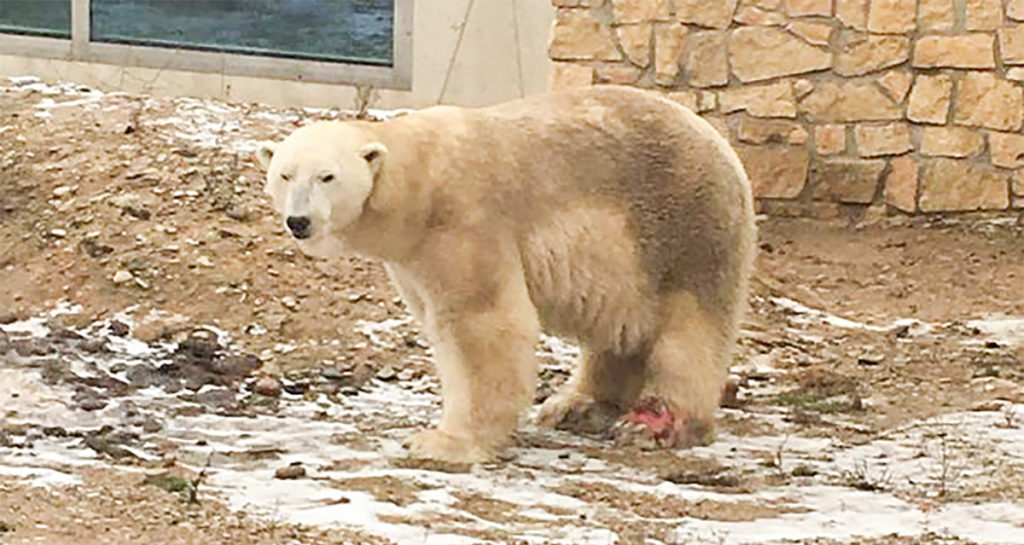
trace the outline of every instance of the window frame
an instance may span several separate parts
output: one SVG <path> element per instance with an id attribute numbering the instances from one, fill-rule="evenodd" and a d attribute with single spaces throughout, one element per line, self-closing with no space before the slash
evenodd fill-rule
<path id="1" fill-rule="evenodd" d="M 414 0 L 394 0 L 392 61 L 390 66 L 300 59 L 188 49 L 99 42 L 90 40 L 90 14 L 91 0 L 67 0 L 71 5 L 71 39 L 0 33 L 0 54 L 102 63 L 128 67 L 141 67 L 320 83 L 362 85 L 400 90 L 411 90 L 412 68 L 413 6 Z"/>

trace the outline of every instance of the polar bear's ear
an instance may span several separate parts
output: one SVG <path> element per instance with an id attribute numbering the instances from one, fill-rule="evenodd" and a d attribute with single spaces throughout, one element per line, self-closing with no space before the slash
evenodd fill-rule
<path id="1" fill-rule="evenodd" d="M 268 169 L 277 146 L 275 143 L 267 141 L 259 144 L 255 154 L 259 162 L 263 167 L 264 169 Z"/>
<path id="2" fill-rule="evenodd" d="M 378 174 L 388 152 L 387 148 L 381 142 L 374 142 L 365 145 L 359 152 L 365 161 L 366 160 L 370 168 L 374 175 Z"/>

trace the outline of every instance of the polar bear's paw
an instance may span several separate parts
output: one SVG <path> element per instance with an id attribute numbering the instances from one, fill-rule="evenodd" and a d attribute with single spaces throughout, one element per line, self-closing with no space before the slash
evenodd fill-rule
<path id="1" fill-rule="evenodd" d="M 450 464 L 470 464 L 487 461 L 494 457 L 494 449 L 479 443 L 468 437 L 456 437 L 435 428 L 419 432 L 407 437 L 403 444 L 407 450 L 410 457 L 437 461 Z"/>
<path id="2" fill-rule="evenodd" d="M 713 427 L 708 423 L 689 418 L 681 411 L 670 406 L 662 400 L 655 397 L 646 397 L 637 402 L 629 413 L 622 416 L 616 424 L 614 432 L 616 444 L 623 446 L 633 446 L 648 450 L 671 448 L 685 448 L 710 444 L 714 439 Z"/>
<path id="3" fill-rule="evenodd" d="M 599 402 L 588 396 L 558 394 L 546 400 L 541 408 L 537 418 L 537 423 L 541 426 L 578 433 L 603 435 L 608 433 L 621 412 L 614 404 Z"/>

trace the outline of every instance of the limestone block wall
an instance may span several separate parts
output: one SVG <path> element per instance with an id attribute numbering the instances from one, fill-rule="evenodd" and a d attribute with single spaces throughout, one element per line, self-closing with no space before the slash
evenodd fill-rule
<path id="1" fill-rule="evenodd" d="M 907 213 L 1024 209 L 1024 0 L 551 0 L 557 9 L 549 49 L 552 65 L 549 84 L 554 88 L 609 83 L 656 89 L 701 114 L 730 139 L 745 162 L 762 212 L 792 215 L 833 216 L 844 212 L 887 209 Z"/>

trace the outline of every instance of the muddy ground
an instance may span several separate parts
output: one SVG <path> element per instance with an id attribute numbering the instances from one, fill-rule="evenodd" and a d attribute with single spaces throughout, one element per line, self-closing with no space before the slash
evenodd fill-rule
<path id="1" fill-rule="evenodd" d="M 258 140 L 280 137 L 310 119 L 349 117 L 345 110 L 293 110 L 188 99 L 156 99 L 23 79 L 0 86 L 0 543 L 363 543 L 1024 543 L 1024 225 L 1015 217 L 910 218 L 872 214 L 858 225 L 762 217 L 758 273 L 733 372 L 740 394 L 720 413 L 718 443 L 677 453 L 618 449 L 604 437 L 579 437 L 526 425 L 508 459 L 472 468 L 421 467 L 402 458 L 401 438 L 437 417 L 437 383 L 430 366 L 430 348 L 375 262 L 354 257 L 333 262 L 311 260 L 295 250 L 261 195 L 261 175 L 249 155 Z M 537 349 L 542 365 L 537 402 L 567 378 L 575 348 L 547 337 Z"/>

